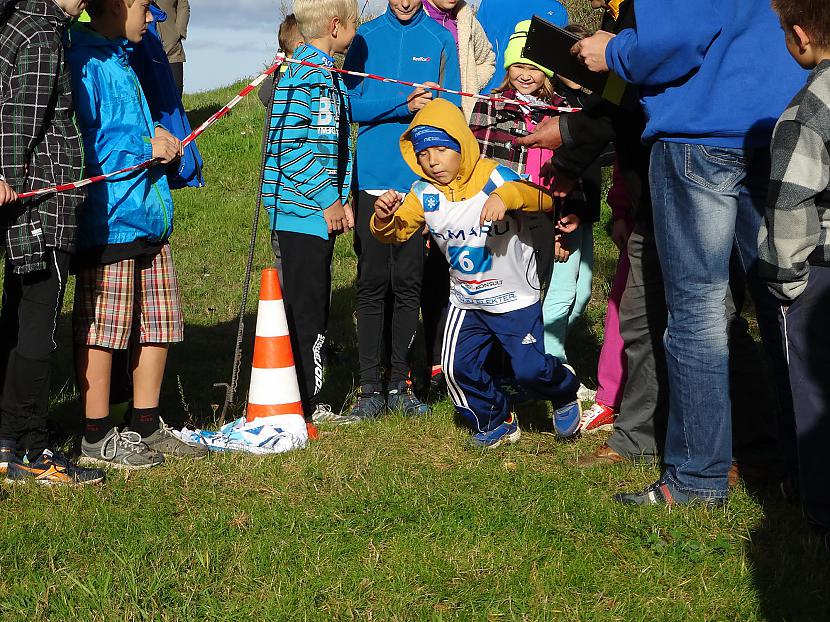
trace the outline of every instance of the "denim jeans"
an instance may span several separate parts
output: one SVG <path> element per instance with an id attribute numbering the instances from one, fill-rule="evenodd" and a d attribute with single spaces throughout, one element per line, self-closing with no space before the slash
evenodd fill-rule
<path id="1" fill-rule="evenodd" d="M 763 333 L 770 334 L 771 301 L 754 277 L 757 261 L 757 242 L 768 181 L 768 157 L 765 150 L 726 148 L 661 141 L 652 150 L 650 175 L 656 242 L 665 284 L 668 321 L 664 340 L 669 380 L 669 415 L 664 460 L 664 479 L 673 487 L 688 495 L 704 497 L 726 497 L 728 489 L 727 477 L 732 458 L 731 404 L 729 378 L 729 339 L 725 304 L 730 275 L 730 257 L 735 249 L 756 300 Z"/>

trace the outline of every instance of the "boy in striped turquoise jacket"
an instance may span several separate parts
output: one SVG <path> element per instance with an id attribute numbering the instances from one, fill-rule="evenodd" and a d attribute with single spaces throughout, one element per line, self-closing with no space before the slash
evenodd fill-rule
<path id="1" fill-rule="evenodd" d="M 282 285 L 304 410 L 314 422 L 344 422 L 327 405 L 319 402 L 323 382 L 323 356 L 331 290 L 331 264 L 336 234 L 353 229 L 354 217 L 348 202 L 352 172 L 350 117 L 348 94 L 339 75 L 324 69 L 291 64 L 274 91 L 262 189 L 264 203 L 271 215 L 271 228 L 275 235 L 282 264 Z M 324 67 L 334 67 L 333 55 L 347 50 L 356 32 L 358 9 L 356 0 L 294 0 L 294 11 L 301 32 L 306 42 L 295 50 L 294 58 Z"/>

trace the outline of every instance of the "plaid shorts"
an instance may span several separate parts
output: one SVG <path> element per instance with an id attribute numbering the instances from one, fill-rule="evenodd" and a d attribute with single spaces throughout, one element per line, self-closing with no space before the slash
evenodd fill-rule
<path id="1" fill-rule="evenodd" d="M 115 263 L 82 268 L 77 275 L 73 315 L 73 331 L 76 344 L 114 349 L 127 349 L 135 328 L 139 331 L 137 341 L 142 344 L 183 342 L 184 325 L 178 281 L 169 244 L 165 244 L 156 255 L 123 260 Z"/>

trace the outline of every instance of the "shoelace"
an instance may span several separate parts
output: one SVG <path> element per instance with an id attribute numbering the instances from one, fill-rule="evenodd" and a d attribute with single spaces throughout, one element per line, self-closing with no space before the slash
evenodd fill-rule
<path id="1" fill-rule="evenodd" d="M 129 431 L 124 432 L 116 430 L 115 434 L 105 441 L 101 451 L 101 456 L 106 460 L 112 460 L 116 455 L 119 447 L 130 452 L 139 453 L 143 444 L 142 438 L 137 432 Z"/>

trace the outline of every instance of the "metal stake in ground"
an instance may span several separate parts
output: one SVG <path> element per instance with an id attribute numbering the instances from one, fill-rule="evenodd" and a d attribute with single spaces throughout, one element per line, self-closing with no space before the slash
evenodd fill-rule
<path id="1" fill-rule="evenodd" d="M 231 378 L 229 383 L 215 383 L 213 387 L 225 389 L 225 398 L 220 417 L 220 426 L 226 422 L 228 410 L 236 403 L 239 377 L 242 359 L 242 349 L 245 326 L 245 317 L 252 274 L 262 201 L 262 188 L 264 181 L 265 168 L 267 157 L 267 143 L 269 130 L 274 117 L 273 105 L 269 105 L 266 111 L 263 131 L 262 154 L 259 183 L 256 204 L 252 219 L 251 236 L 243 286 L 238 322 L 238 327 L 233 360 Z M 278 69 L 273 72 L 275 77 L 271 100 L 272 104 L 278 80 L 276 73 Z"/>

